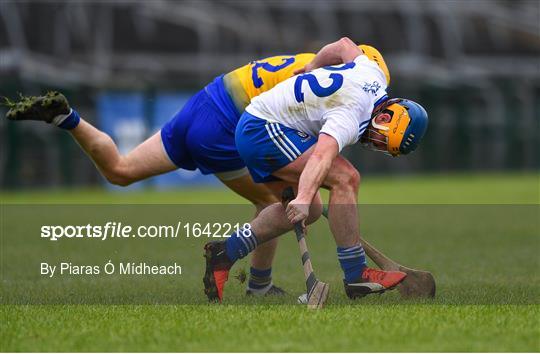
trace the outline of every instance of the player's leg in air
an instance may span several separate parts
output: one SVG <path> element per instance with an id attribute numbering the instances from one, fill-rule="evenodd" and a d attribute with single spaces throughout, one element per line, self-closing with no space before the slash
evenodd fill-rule
<path id="1" fill-rule="evenodd" d="M 61 93 L 49 93 L 44 96 L 23 98 L 19 103 L 8 102 L 9 110 L 7 118 L 14 121 L 29 120 L 43 121 L 57 126 L 69 132 L 94 163 L 99 171 L 110 183 L 121 186 L 126 186 L 141 180 L 178 169 L 179 167 L 165 151 L 161 132 L 156 133 L 126 155 L 120 154 L 116 145 L 109 135 L 99 130 L 81 118 L 77 112 L 70 107 L 66 98 Z M 263 245 L 253 252 L 247 294 L 254 295 L 283 295 L 284 291 L 272 283 L 271 268 L 277 245 L 277 240 Z M 229 188 L 254 204 L 257 215 L 263 208 L 279 200 L 271 190 L 260 184 L 255 184 L 245 167 L 241 166 L 236 171 L 223 171 L 214 174 Z M 172 153 L 175 159 L 189 169 L 193 169 L 197 167 L 186 148 L 169 143 L 168 148 L 175 149 Z M 180 111 L 166 126 L 166 132 L 171 140 L 177 137 L 171 122 L 181 122 L 189 112 Z"/>
<path id="2" fill-rule="evenodd" d="M 6 115 L 7 119 L 15 121 L 30 120 L 43 121 L 59 127 L 69 132 L 76 141 L 92 160 L 102 175 L 111 183 L 116 185 L 125 186 L 152 176 L 178 169 L 164 153 L 159 132 L 153 135 L 126 155 L 121 155 L 116 145 L 109 135 L 99 130 L 81 118 L 77 112 L 70 107 L 68 101 L 61 93 L 51 92 L 44 96 L 23 98 L 20 102 L 11 104 L 10 109 Z"/>

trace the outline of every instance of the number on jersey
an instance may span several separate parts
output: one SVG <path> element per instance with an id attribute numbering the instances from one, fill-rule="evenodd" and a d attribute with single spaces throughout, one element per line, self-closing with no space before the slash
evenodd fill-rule
<path id="1" fill-rule="evenodd" d="M 261 77 L 259 77 L 259 68 L 268 72 L 276 72 L 287 67 L 295 62 L 295 57 L 282 57 L 283 63 L 276 66 L 271 64 L 267 62 L 255 62 L 252 68 L 252 77 L 253 83 L 255 88 L 260 88 L 264 83 Z"/>
<path id="2" fill-rule="evenodd" d="M 340 89 L 343 84 L 343 75 L 336 73 L 331 73 L 328 78 L 332 79 L 332 83 L 328 87 L 324 87 L 319 84 L 315 75 L 307 73 L 309 74 L 300 75 L 296 78 L 294 89 L 295 97 L 297 102 L 304 102 L 304 93 L 302 90 L 302 84 L 305 79 L 308 83 L 310 88 L 314 94 L 318 97 L 326 97 L 331 95 Z M 330 66 L 324 67 L 325 70 L 334 71 L 340 71 L 350 69 L 356 66 L 354 62 L 350 62 L 339 67 L 334 66 Z"/>

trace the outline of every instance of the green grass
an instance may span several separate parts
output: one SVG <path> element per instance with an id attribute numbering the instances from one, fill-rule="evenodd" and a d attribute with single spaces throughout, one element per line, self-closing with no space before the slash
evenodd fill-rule
<path id="1" fill-rule="evenodd" d="M 370 204 L 536 204 L 540 202 L 540 175 L 532 173 L 514 173 L 512 174 L 458 174 L 450 175 L 444 174 L 412 176 L 364 176 L 360 188 L 359 202 Z M 5 203 L 125 203 L 183 203 L 187 204 L 238 203 L 248 203 L 245 199 L 223 188 L 180 188 L 174 191 L 134 191 L 128 193 L 121 191 L 107 193 L 100 189 L 65 189 L 38 191 L 0 191 L 0 199 Z"/>
<path id="2" fill-rule="evenodd" d="M 332 351 L 405 351 L 531 351 L 538 351 L 539 321 L 540 313 L 537 306 L 502 305 L 498 306 L 415 306 L 397 305 L 363 306 L 331 306 L 323 311 L 311 312 L 297 306 L 262 305 L 258 306 L 171 306 L 19 306 L 3 310 L 2 333 L 2 349 L 17 351 L 131 351 L 242 351 Z"/>
<path id="3" fill-rule="evenodd" d="M 437 280 L 437 297 L 432 300 L 401 300 L 396 291 L 352 302 L 344 296 L 334 245 L 325 221 L 321 220 L 311 227 L 308 242 L 318 276 L 331 285 L 329 307 L 314 313 L 294 303 L 303 289 L 303 278 L 296 242 L 290 234 L 282 238 L 274 267 L 274 281 L 291 293 L 288 297 L 276 299 L 248 299 L 243 296 L 244 285 L 232 279 L 226 287 L 226 299 L 223 305 L 207 305 L 201 291 L 202 262 L 201 249 L 204 239 L 181 240 L 176 245 L 164 241 L 127 243 L 103 242 L 97 247 L 75 242 L 59 242 L 50 250 L 49 244 L 35 243 L 33 233 L 22 231 L 48 219 L 36 211 L 44 210 L 56 215 L 58 209 L 65 218 L 78 210 L 73 207 L 33 207 L 4 205 L 2 216 L 2 291 L 0 331 L 0 350 L 5 351 L 493 351 L 540 351 L 540 222 L 538 218 L 538 174 L 491 175 L 426 176 L 399 178 L 366 177 L 362 188 L 361 227 L 364 237 L 393 258 L 407 265 L 432 271 Z M 117 278 L 86 281 L 69 278 L 50 282 L 31 275 L 32 262 L 47 256 L 62 255 L 83 263 L 103 258 L 113 252 L 118 257 L 143 257 L 160 262 L 179 258 L 184 266 L 182 278 Z M 181 190 L 172 193 L 156 192 L 110 193 L 99 190 L 65 190 L 50 192 L 3 192 L 3 203 L 242 203 L 241 199 L 223 190 Z M 163 222 L 181 213 L 184 219 L 190 213 L 210 218 L 245 213 L 249 206 L 171 206 L 135 206 L 130 220 Z M 117 216 L 111 207 L 93 207 L 88 210 L 113 219 Z M 249 263 L 243 259 L 234 269 L 247 269 Z M 10 215 L 24 216 L 24 224 L 11 219 Z M 78 304 L 66 305 L 57 299 L 69 300 Z M 27 305 L 41 299 L 45 304 Z M 121 206 L 120 213 L 129 210 Z"/>

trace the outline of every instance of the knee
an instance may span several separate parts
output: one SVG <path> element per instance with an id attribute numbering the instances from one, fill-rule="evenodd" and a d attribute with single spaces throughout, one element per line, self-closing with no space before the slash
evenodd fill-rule
<path id="1" fill-rule="evenodd" d="M 357 192 L 359 188 L 361 177 L 360 173 L 352 166 L 343 169 L 338 172 L 332 182 L 331 189 L 340 189 L 352 191 Z"/>
<path id="2" fill-rule="evenodd" d="M 360 183 L 361 180 L 361 176 L 358 170 L 354 168 L 353 167 L 350 171 L 349 177 L 347 181 L 346 182 L 347 184 L 356 190 L 358 190 Z"/>

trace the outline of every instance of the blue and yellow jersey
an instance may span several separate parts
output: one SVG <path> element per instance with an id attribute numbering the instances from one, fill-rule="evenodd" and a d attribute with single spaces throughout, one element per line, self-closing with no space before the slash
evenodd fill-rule
<path id="1" fill-rule="evenodd" d="M 254 61 L 231 72 L 223 76 L 223 83 L 234 104 L 239 112 L 243 112 L 245 108 L 251 101 L 255 97 L 266 91 L 268 91 L 279 83 L 293 76 L 294 71 L 302 68 L 312 60 L 316 55 L 312 53 L 303 53 L 294 55 L 285 55 L 270 57 L 262 60 Z M 389 85 L 390 79 L 390 74 L 383 58 L 378 50 L 368 45 L 361 45 L 359 46 L 369 59 L 376 62 L 384 73 Z"/>
<path id="2" fill-rule="evenodd" d="M 277 56 L 267 58 L 262 60 L 254 61 L 227 74 L 223 78 L 224 83 L 227 90 L 239 111 L 242 112 L 252 99 L 260 94 L 269 90 L 281 82 L 293 76 L 294 71 L 302 68 L 314 58 L 315 54 L 309 53 Z"/>

